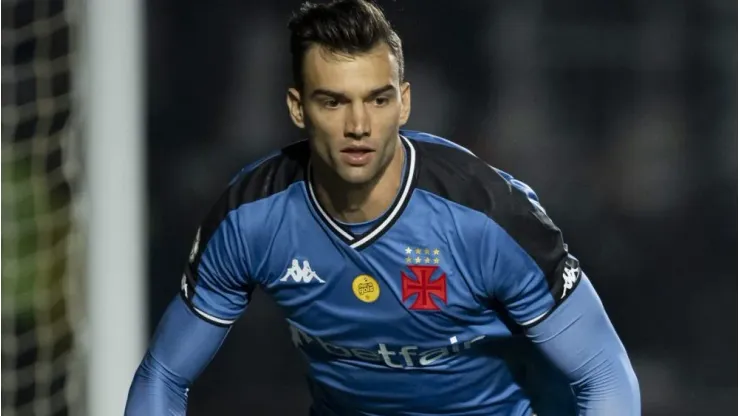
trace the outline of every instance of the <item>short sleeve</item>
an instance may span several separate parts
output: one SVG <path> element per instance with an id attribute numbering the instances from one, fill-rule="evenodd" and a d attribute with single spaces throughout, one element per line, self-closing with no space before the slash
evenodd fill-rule
<path id="1" fill-rule="evenodd" d="M 216 325 L 231 325 L 244 311 L 248 303 L 252 288 L 249 280 L 247 242 L 240 223 L 240 210 L 225 211 L 218 203 L 198 230 L 190 254 L 181 283 L 180 294 L 191 309 L 201 318 Z"/>
<path id="2" fill-rule="evenodd" d="M 501 204 L 483 229 L 481 256 L 483 260 L 483 274 L 486 278 L 489 295 L 506 309 L 512 319 L 518 324 L 526 327 L 534 325 L 542 320 L 563 302 L 573 290 L 579 281 L 581 273 L 578 260 L 569 254 L 560 230 L 547 215 L 537 199 L 536 195 L 527 185 L 513 182 L 512 191 Z"/>

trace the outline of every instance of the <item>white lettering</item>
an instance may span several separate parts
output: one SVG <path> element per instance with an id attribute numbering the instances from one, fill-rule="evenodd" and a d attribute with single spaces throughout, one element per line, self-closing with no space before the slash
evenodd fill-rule
<path id="1" fill-rule="evenodd" d="M 373 362 L 378 362 L 382 360 L 381 356 L 377 352 L 358 348 L 354 348 L 350 350 L 354 356 L 362 360 Z"/>
<path id="2" fill-rule="evenodd" d="M 406 364 L 406 366 L 411 367 L 415 366 L 411 356 L 416 354 L 412 351 L 418 349 L 418 347 L 414 346 L 403 346 L 400 351 L 400 354 L 404 357 Z"/>
<path id="3" fill-rule="evenodd" d="M 422 366 L 427 366 L 442 358 L 446 357 L 450 355 L 449 349 L 446 347 L 439 348 L 426 351 L 420 356 L 419 363 Z"/>
<path id="4" fill-rule="evenodd" d="M 348 349 L 334 345 L 328 343 L 319 338 L 315 338 L 318 342 L 323 348 L 325 351 L 333 355 L 339 356 L 345 358 L 351 357 L 352 353 Z"/>
<path id="5" fill-rule="evenodd" d="M 467 349 L 471 348 L 472 343 L 483 339 L 486 337 L 483 335 L 476 337 L 468 341 L 464 342 L 464 348 Z"/>
<path id="6" fill-rule="evenodd" d="M 396 355 L 396 352 L 389 351 L 386 347 L 386 345 L 382 343 L 380 343 L 378 353 L 382 356 L 384 361 L 386 365 L 392 368 L 404 368 L 402 367 L 404 366 L 393 363 L 390 358 L 391 355 Z"/>
<path id="7" fill-rule="evenodd" d="M 449 338 L 450 345 L 420 351 L 419 345 L 390 346 L 384 343 L 379 343 L 377 351 L 360 348 L 349 348 L 330 343 L 318 337 L 313 337 L 305 332 L 290 325 L 291 337 L 294 345 L 302 350 L 310 356 L 310 344 L 316 345 L 314 352 L 317 348 L 333 356 L 344 358 L 354 358 L 361 361 L 377 363 L 381 362 L 388 367 L 398 369 L 430 366 L 440 360 L 472 348 L 473 344 L 486 338 L 484 334 L 463 342 L 459 342 L 456 336 Z"/>

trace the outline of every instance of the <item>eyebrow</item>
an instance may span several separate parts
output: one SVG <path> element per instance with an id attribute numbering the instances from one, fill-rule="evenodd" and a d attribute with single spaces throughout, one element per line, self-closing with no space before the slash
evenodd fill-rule
<path id="1" fill-rule="evenodd" d="M 322 95 L 328 96 L 334 98 L 347 98 L 346 95 L 340 92 L 333 91 L 326 89 L 315 89 L 311 94 L 312 99 L 317 96 Z M 394 90 L 396 88 L 392 85 L 387 83 L 387 85 L 371 90 L 367 97 L 374 97 L 379 95 L 390 90 Z"/>

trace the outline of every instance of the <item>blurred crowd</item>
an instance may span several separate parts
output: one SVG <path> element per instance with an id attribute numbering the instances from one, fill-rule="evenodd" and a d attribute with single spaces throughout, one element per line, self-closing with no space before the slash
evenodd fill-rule
<path id="1" fill-rule="evenodd" d="M 468 147 L 485 160 L 532 186 L 596 287 L 631 356 L 641 383 L 645 415 L 679 415 L 735 413 L 737 395 L 735 313 L 737 297 L 737 3 L 729 0 L 679 0 L 590 2 L 585 0 L 506 2 L 475 0 L 379 1 L 404 41 L 407 80 L 412 84 L 412 117 L 407 127 L 440 135 Z M 299 2 L 283 0 L 201 2 L 192 0 L 148 1 L 148 156 L 150 209 L 150 331 L 179 287 L 179 280 L 197 225 L 238 168 L 267 152 L 303 137 L 287 117 L 284 94 L 291 80 L 286 19 Z M 192 414 L 303 414 L 308 401 L 299 354 L 292 348 L 279 309 L 259 293 L 191 394 Z"/>

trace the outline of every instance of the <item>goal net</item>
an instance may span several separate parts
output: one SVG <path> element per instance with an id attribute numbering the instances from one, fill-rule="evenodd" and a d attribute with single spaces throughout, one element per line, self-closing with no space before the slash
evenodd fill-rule
<path id="1" fill-rule="evenodd" d="M 73 20 L 68 0 L 2 0 L 2 304 L 2 415 L 56 415 L 79 414 L 82 385 L 77 337 L 83 311 L 80 234 L 74 220 L 76 189 L 80 160 L 74 149 L 78 136 L 73 109 Z"/>

